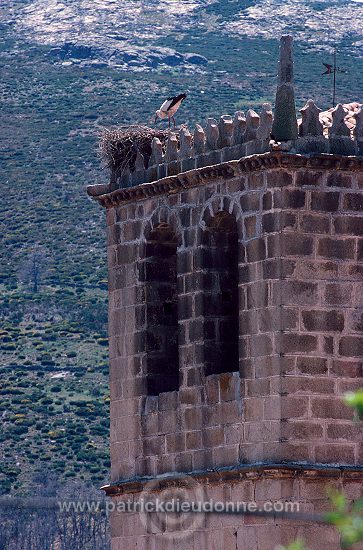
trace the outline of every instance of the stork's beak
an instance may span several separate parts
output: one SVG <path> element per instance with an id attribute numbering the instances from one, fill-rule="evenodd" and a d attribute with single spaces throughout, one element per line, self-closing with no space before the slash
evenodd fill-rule
<path id="1" fill-rule="evenodd" d="M 156 124 L 157 123 L 159 119 L 157 113 L 155 116 L 154 124 Z"/>

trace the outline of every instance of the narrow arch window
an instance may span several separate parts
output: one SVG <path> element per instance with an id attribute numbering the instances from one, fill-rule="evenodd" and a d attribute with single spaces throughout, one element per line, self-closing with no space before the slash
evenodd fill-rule
<path id="1" fill-rule="evenodd" d="M 151 233 L 146 245 L 146 322 L 147 326 L 146 337 L 147 365 L 147 387 L 148 395 L 156 395 L 160 393 L 179 389 L 178 325 L 177 300 L 177 237 L 168 224 L 159 224 Z"/>
<path id="2" fill-rule="evenodd" d="M 239 333 L 238 267 L 238 238 L 237 225 L 234 217 L 226 212 L 219 212 L 211 221 L 204 232 L 203 241 L 203 275 L 204 291 L 203 298 L 204 320 L 204 359 L 206 375 L 238 371 L 239 367 L 238 339 Z"/>

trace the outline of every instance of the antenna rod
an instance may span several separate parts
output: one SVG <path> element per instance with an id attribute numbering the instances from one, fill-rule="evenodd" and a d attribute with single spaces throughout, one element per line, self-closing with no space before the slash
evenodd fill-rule
<path id="1" fill-rule="evenodd" d="M 333 79 L 333 108 L 335 107 L 336 91 L 336 74 L 337 70 L 336 61 L 336 49 L 334 49 L 334 60 Z"/>

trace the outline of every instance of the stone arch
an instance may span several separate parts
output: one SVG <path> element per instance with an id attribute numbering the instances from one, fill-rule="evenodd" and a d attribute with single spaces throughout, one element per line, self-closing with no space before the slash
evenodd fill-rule
<path id="1" fill-rule="evenodd" d="M 238 238 L 243 242 L 243 227 L 240 204 L 228 196 L 219 195 L 213 197 L 206 205 L 202 211 L 201 214 L 197 236 L 197 245 L 201 245 L 203 240 L 203 233 L 208 225 L 215 216 L 220 212 L 224 212 L 233 216 L 237 225 Z"/>
<path id="2" fill-rule="evenodd" d="M 154 229 L 163 225 L 168 225 L 174 232 L 176 236 L 178 246 L 180 246 L 182 242 L 181 234 L 182 234 L 180 221 L 174 211 L 169 208 L 165 206 L 161 206 L 154 210 L 150 218 L 147 222 L 144 229 L 144 238 L 146 242 Z"/>

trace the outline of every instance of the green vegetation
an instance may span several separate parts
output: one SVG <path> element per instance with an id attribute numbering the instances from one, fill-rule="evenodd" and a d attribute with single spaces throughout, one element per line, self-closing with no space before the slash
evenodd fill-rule
<path id="1" fill-rule="evenodd" d="M 355 392 L 350 392 L 346 394 L 345 399 L 346 404 L 356 409 L 358 416 L 362 421 L 363 419 L 363 389 L 361 389 Z"/>
<path id="2" fill-rule="evenodd" d="M 325 514 L 327 521 L 335 526 L 339 532 L 341 537 L 341 547 L 344 549 L 348 549 L 354 544 L 363 541 L 363 498 L 359 499 L 351 505 L 348 504 L 347 500 L 343 494 L 338 492 L 332 492 L 330 496 L 333 511 Z"/>
<path id="3" fill-rule="evenodd" d="M 286 547 L 281 548 L 281 550 L 306 550 L 303 541 L 300 539 L 298 539 L 290 544 Z"/>
<path id="4" fill-rule="evenodd" d="M 108 441 L 109 406 L 106 350 L 96 342 L 101 332 L 90 333 L 82 323 L 64 319 L 51 322 L 44 320 L 35 321 L 25 318 L 14 332 L 11 322 L 5 323 L 0 338 L 2 353 L 2 379 L 0 411 L 2 415 L 2 428 L 0 444 L 5 456 L 0 466 L 1 493 L 20 492 L 26 487 L 33 472 L 46 463 L 64 477 L 69 477 L 70 472 L 77 471 L 77 475 L 100 485 L 108 479 L 109 464 Z M 104 294 L 95 292 L 91 296 L 96 298 L 100 308 L 106 308 Z M 4 349 L 4 343 L 11 333 L 13 347 Z M 41 341 L 42 353 L 38 352 Z M 60 457 L 67 457 L 67 462 Z"/>

